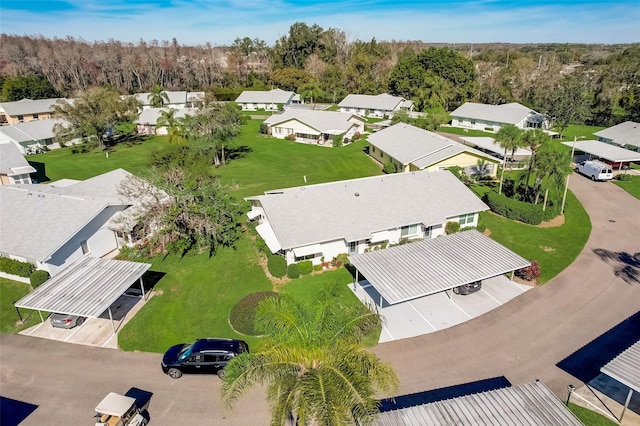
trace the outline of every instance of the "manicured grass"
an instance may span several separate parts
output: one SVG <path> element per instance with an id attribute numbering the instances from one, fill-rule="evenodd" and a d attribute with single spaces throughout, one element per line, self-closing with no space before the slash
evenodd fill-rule
<path id="1" fill-rule="evenodd" d="M 568 191 L 565 212 L 565 222 L 562 226 L 543 228 L 513 221 L 489 212 L 481 212 L 479 223 L 491 231 L 491 238 L 495 240 L 529 260 L 538 262 L 541 270 L 541 275 L 538 281 L 543 283 L 551 279 L 572 263 L 586 244 L 591 230 L 591 222 L 586 212 L 573 193 Z"/>
<path id="2" fill-rule="evenodd" d="M 640 176 L 636 175 L 632 175 L 630 181 L 625 181 L 613 180 L 612 182 L 617 185 L 636 198 L 640 200 Z"/>
<path id="3" fill-rule="evenodd" d="M 590 140 L 598 140 L 597 136 L 594 136 L 594 133 L 604 129 L 605 127 L 592 126 L 582 125 L 569 125 L 564 131 L 562 135 L 561 141 L 573 141 L 576 136 L 578 139 L 578 141 L 583 139 Z"/>
<path id="4" fill-rule="evenodd" d="M 25 321 L 24 325 L 20 323 L 20 318 L 13 303 L 25 296 L 31 289 L 30 285 L 23 283 L 3 278 L 0 278 L 0 332 L 5 333 L 16 333 L 22 330 L 30 327 L 40 322 L 40 317 L 37 312 L 24 309 L 20 309 L 20 314 Z"/>
<path id="5" fill-rule="evenodd" d="M 586 426 L 615 426 L 619 424 L 602 415 L 596 412 L 570 402 L 568 407 L 579 420 Z"/>

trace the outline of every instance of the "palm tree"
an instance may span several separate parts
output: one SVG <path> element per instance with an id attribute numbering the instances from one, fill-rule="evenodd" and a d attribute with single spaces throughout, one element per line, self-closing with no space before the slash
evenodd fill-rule
<path id="1" fill-rule="evenodd" d="M 531 155 L 529 159 L 525 182 L 525 197 L 529 191 L 529 182 L 535 163 L 537 151 L 546 143 L 551 139 L 542 129 L 537 128 L 535 129 L 526 131 L 523 136 L 523 145 L 531 150 Z"/>
<path id="2" fill-rule="evenodd" d="M 501 127 L 496 136 L 495 141 L 504 149 L 503 160 L 503 165 L 501 173 L 499 189 L 499 194 L 501 194 L 503 183 L 504 172 L 508 150 L 514 151 L 520 146 L 522 139 L 522 130 L 512 124 L 508 124 Z"/>
<path id="3" fill-rule="evenodd" d="M 163 107 L 165 103 L 169 103 L 169 98 L 164 88 L 160 85 L 156 85 L 151 88 L 151 92 L 149 93 L 148 98 L 151 107 L 155 108 L 159 108 Z"/>
<path id="4" fill-rule="evenodd" d="M 337 286 L 324 291 L 312 304 L 304 304 L 285 296 L 266 299 L 261 303 L 256 314 L 256 326 L 266 337 L 257 351 L 243 354 L 235 358 L 226 366 L 224 381 L 221 391 L 223 399 L 229 406 L 241 395 L 257 384 L 267 384 L 267 397 L 271 405 L 272 425 L 282 425 L 293 417 L 297 425 L 319 425 L 370 424 L 378 410 L 378 403 L 375 397 L 378 391 L 389 391 L 397 389 L 398 381 L 391 367 L 381 362 L 376 356 L 365 350 L 361 343 L 363 338 L 381 327 L 381 318 L 379 314 L 368 309 L 342 306 L 338 301 Z"/>
<path id="5" fill-rule="evenodd" d="M 537 174 L 543 176 L 547 176 L 547 182 L 545 190 L 543 206 L 543 211 L 546 210 L 548 200 L 549 188 L 552 183 L 561 188 L 564 183 L 566 178 L 572 171 L 570 160 L 570 155 L 568 151 L 562 151 L 554 149 L 546 149 L 540 151 L 537 157 Z M 536 203 L 538 202 L 540 193 L 542 188 L 542 179 L 540 179 L 536 196 Z"/>
<path id="6" fill-rule="evenodd" d="M 179 143 L 183 141 L 184 137 L 184 133 L 179 121 L 175 116 L 176 110 L 171 108 L 164 110 L 160 111 L 160 116 L 157 121 L 156 128 L 161 127 L 166 127 L 167 131 L 168 139 L 170 143 L 176 142 Z"/>
<path id="7" fill-rule="evenodd" d="M 312 80 L 307 83 L 303 85 L 299 89 L 300 95 L 303 99 L 310 98 L 313 105 L 313 109 L 315 110 L 315 102 L 319 97 L 323 95 L 323 92 L 317 80 Z"/>

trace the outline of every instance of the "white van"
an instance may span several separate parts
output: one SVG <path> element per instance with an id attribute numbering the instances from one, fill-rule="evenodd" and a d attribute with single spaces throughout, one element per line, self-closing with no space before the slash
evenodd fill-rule
<path id="1" fill-rule="evenodd" d="M 591 178 L 591 180 L 600 180 L 598 181 L 611 180 L 613 177 L 613 173 L 611 168 L 609 165 L 595 161 L 585 161 L 578 164 L 576 171 L 586 176 Z"/>

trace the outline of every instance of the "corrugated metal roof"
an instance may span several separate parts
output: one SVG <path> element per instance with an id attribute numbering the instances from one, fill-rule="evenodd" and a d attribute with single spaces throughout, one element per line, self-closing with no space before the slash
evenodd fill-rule
<path id="1" fill-rule="evenodd" d="M 621 162 L 640 161 L 640 153 L 625 149 L 617 146 L 594 140 L 582 140 L 584 141 L 570 142 L 562 142 L 565 146 L 573 147 L 575 143 L 575 149 L 598 157 L 613 162 Z"/>
<path id="2" fill-rule="evenodd" d="M 627 121 L 594 133 L 594 135 L 611 140 L 614 143 L 620 145 L 628 145 L 640 146 L 640 124 L 632 121 Z"/>
<path id="3" fill-rule="evenodd" d="M 98 317 L 113 303 L 150 268 L 151 264 L 118 260 L 94 258 L 86 255 L 75 262 L 15 303 L 15 307 L 89 317 Z"/>
<path id="4" fill-rule="evenodd" d="M 501 426 L 536 426 L 547 425 L 578 426 L 582 424 L 548 388 L 540 381 L 509 387 L 401 409 L 379 413 L 373 424 L 377 426 L 450 426 L 454 425 Z"/>
<path id="5" fill-rule="evenodd" d="M 640 392 L 640 341 L 638 341 L 611 361 L 601 368 L 601 372 L 628 386 L 636 392 Z"/>
<path id="6" fill-rule="evenodd" d="M 427 239 L 382 250 L 348 256 L 351 263 L 375 288 L 389 304 L 394 304 L 446 290 L 465 284 L 492 277 L 528 266 L 530 262 L 474 229 L 432 239 Z"/>

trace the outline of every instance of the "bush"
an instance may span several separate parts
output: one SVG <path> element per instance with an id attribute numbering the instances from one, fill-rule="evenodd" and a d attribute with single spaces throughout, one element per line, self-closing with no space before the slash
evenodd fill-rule
<path id="1" fill-rule="evenodd" d="M 352 141 L 354 142 L 360 139 L 362 135 L 358 132 L 354 133 L 352 137 Z"/>
<path id="2" fill-rule="evenodd" d="M 632 180 L 632 176 L 629 174 L 618 174 L 615 178 L 616 180 L 623 181 L 630 181 Z"/>
<path id="3" fill-rule="evenodd" d="M 31 286 L 35 289 L 36 288 L 45 282 L 50 278 L 50 276 L 48 272 L 44 270 L 35 270 L 30 276 L 30 282 Z"/>
<path id="4" fill-rule="evenodd" d="M 343 144 L 343 136 L 341 135 L 334 135 L 332 141 L 332 146 L 335 147 L 341 147 Z"/>
<path id="5" fill-rule="evenodd" d="M 445 226 L 445 232 L 447 235 L 457 233 L 460 229 L 460 223 L 456 222 L 447 222 Z"/>
<path id="6" fill-rule="evenodd" d="M 280 278 L 285 277 L 287 270 L 286 260 L 282 256 L 276 255 L 269 255 L 268 258 L 268 269 L 271 274 L 275 277 Z"/>
<path id="7" fill-rule="evenodd" d="M 313 265 L 311 260 L 306 260 L 308 261 L 303 261 L 298 264 L 299 268 L 300 274 L 308 274 L 312 272 L 313 270 Z"/>
<path id="8" fill-rule="evenodd" d="M 28 262 L 23 262 L 16 260 L 4 257 L 0 257 L 0 270 L 8 274 L 14 275 L 26 278 L 30 277 L 30 276 L 36 269 L 34 265 Z"/>
<path id="9" fill-rule="evenodd" d="M 248 295 L 235 305 L 232 307 L 229 317 L 229 321 L 232 327 L 239 332 L 248 335 L 256 335 L 257 333 L 255 329 L 255 313 L 258 306 L 261 301 L 268 297 L 280 297 L 277 293 L 270 291 L 265 291 L 254 293 Z"/>
<path id="10" fill-rule="evenodd" d="M 320 264 L 316 265 L 313 265 L 313 270 L 316 271 L 321 271 L 322 269 L 322 265 Z"/>
<path id="11" fill-rule="evenodd" d="M 498 195 L 494 190 L 486 193 L 483 199 L 493 212 L 512 220 L 516 220 L 533 225 L 537 225 L 541 223 L 544 217 L 544 213 L 541 206 L 511 199 L 506 197 L 505 195 Z"/>
<path id="12" fill-rule="evenodd" d="M 520 269 L 515 272 L 516 276 L 528 281 L 531 281 L 539 278 L 541 271 L 537 261 L 532 261 L 530 266 Z"/>
<path id="13" fill-rule="evenodd" d="M 388 174 L 392 174 L 397 172 L 396 165 L 392 162 L 386 162 L 383 167 L 383 171 Z"/>
<path id="14" fill-rule="evenodd" d="M 300 269 L 298 264 L 296 263 L 292 263 L 294 264 L 289 265 L 287 269 L 287 276 L 292 279 L 297 279 L 300 275 Z"/>
<path id="15" fill-rule="evenodd" d="M 286 139 L 290 141 L 296 141 L 297 137 L 295 133 L 291 133 L 286 136 Z"/>
<path id="16" fill-rule="evenodd" d="M 346 253 L 341 253 L 332 259 L 331 264 L 333 267 L 338 268 L 344 265 L 346 265 L 350 263 L 348 258 L 348 254 Z"/>

